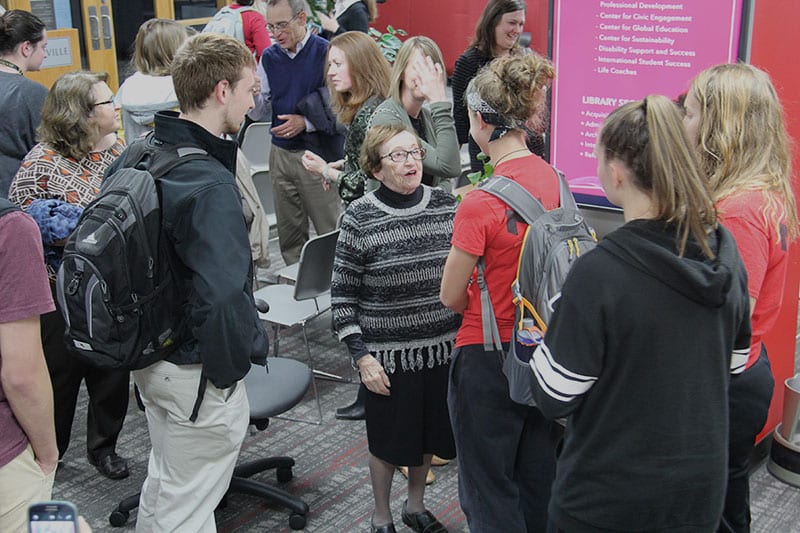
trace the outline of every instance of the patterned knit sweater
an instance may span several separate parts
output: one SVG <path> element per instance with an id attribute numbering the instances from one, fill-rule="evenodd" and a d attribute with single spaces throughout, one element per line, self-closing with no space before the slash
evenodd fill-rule
<path id="1" fill-rule="evenodd" d="M 446 363 L 450 358 L 456 332 L 460 324 L 460 316 L 443 306 L 439 300 L 439 291 L 444 264 L 449 251 L 456 201 L 452 195 L 440 189 L 422 186 L 403 203 L 386 202 L 393 193 L 384 187 L 352 202 L 345 212 L 337 245 L 331 290 L 333 314 L 340 341 L 353 334 L 360 334 L 370 351 L 391 375 L 399 365 L 402 371 L 416 370 Z"/>

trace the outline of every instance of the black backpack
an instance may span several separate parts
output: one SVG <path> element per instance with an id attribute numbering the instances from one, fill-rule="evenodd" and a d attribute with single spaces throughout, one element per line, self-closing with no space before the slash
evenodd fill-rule
<path id="1" fill-rule="evenodd" d="M 535 379 L 529 362 L 537 345 L 543 340 L 555 301 L 560 297 L 562 286 L 574 262 L 582 255 L 595 248 L 597 241 L 594 230 L 587 224 L 580 212 L 563 174 L 554 168 L 559 180 L 560 207 L 547 212 L 538 200 L 519 184 L 502 176 L 493 177 L 481 184 L 479 189 L 499 198 L 512 209 L 529 225 L 523 239 L 518 262 L 517 275 L 509 294 L 516 308 L 513 334 L 503 367 L 508 382 L 511 399 L 518 403 L 531 406 L 535 405 L 531 388 Z M 502 350 L 497 323 L 483 276 L 483 258 L 478 263 L 478 282 L 481 293 L 482 317 L 485 351 Z"/>
<path id="2" fill-rule="evenodd" d="M 59 307 L 66 323 L 65 340 L 69 349 L 76 357 L 98 368 L 133 370 L 143 368 L 163 359 L 178 347 L 186 334 L 179 290 L 173 278 L 173 251 L 162 231 L 158 179 L 177 166 L 191 160 L 210 159 L 206 152 L 194 147 L 174 147 L 168 150 L 149 147 L 150 136 L 140 141 L 146 145 L 141 156 L 133 167 L 120 168 L 104 179 L 98 196 L 83 212 L 65 247 L 56 282 Z"/>

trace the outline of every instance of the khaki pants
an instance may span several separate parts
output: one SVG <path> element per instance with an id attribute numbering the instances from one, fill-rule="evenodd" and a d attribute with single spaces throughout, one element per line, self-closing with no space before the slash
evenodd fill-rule
<path id="1" fill-rule="evenodd" d="M 55 470 L 48 475 L 44 474 L 34 459 L 33 448 L 29 444 L 26 449 L 15 458 L 0 469 L 0 531 L 11 533 L 23 533 L 27 531 L 27 512 L 29 504 L 50 500 L 55 474 Z"/>
<path id="2" fill-rule="evenodd" d="M 270 153 L 270 175 L 272 183 L 279 244 L 282 256 L 287 265 L 298 262 L 302 247 L 309 238 L 309 217 L 317 233 L 321 235 L 335 230 L 341 203 L 336 187 L 332 187 L 327 191 L 323 190 L 321 179 L 318 175 L 308 172 L 303 166 L 301 160 L 303 151 L 290 151 L 272 145 Z"/>
<path id="3" fill-rule="evenodd" d="M 232 388 L 221 390 L 208 382 L 196 422 L 189 421 L 197 395 L 202 368 L 200 364 L 178 366 L 166 361 L 161 361 L 144 369 L 133 372 L 134 380 L 139 388 L 145 409 L 152 448 L 149 458 L 147 476 L 142 487 L 136 526 L 136 532 L 211 533 L 216 531 L 214 511 L 227 490 L 249 421 L 249 406 L 244 383 L 240 381 Z"/>

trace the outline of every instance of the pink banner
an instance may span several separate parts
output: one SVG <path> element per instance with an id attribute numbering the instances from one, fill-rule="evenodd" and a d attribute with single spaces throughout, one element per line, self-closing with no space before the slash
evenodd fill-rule
<path id="1" fill-rule="evenodd" d="M 687 89 L 690 81 L 697 73 L 714 64 L 736 61 L 738 54 L 743 0 L 655 0 L 649 1 L 615 0 L 554 0 L 553 27 L 553 57 L 556 73 L 552 94 L 551 162 L 565 173 L 580 202 L 608 205 L 596 175 L 595 143 L 598 131 L 608 113 L 628 101 L 640 99 L 650 94 L 662 94 L 674 99 Z"/>

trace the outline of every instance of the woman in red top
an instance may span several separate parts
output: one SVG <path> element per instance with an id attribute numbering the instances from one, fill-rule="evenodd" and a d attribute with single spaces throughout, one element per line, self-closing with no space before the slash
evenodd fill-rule
<path id="1" fill-rule="evenodd" d="M 538 409 L 517 404 L 510 399 L 507 382 L 502 370 L 503 353 L 485 351 L 483 341 L 480 294 L 475 278 L 475 267 L 480 257 L 485 263 L 484 275 L 497 320 L 501 339 L 507 349 L 514 319 L 511 289 L 526 225 L 500 199 L 477 189 L 467 194 L 456 213 L 451 249 L 445 267 L 441 289 L 441 299 L 446 306 L 464 315 L 453 356 L 448 403 L 457 448 L 460 501 L 472 531 L 544 531 L 547 523 L 547 508 L 555 467 L 555 444 L 559 431 L 554 423 L 546 420 Z M 497 174 L 513 179 L 527 189 L 549 210 L 559 206 L 559 181 L 553 169 L 527 148 L 525 127 L 543 123 L 546 90 L 554 76 L 553 64 L 535 53 L 495 59 L 470 82 L 465 94 L 472 137 L 489 157 Z"/>
<path id="2" fill-rule="evenodd" d="M 766 421 L 774 385 L 763 337 L 774 325 L 780 309 L 788 263 L 788 242 L 798 234 L 797 212 L 790 182 L 791 171 L 788 138 L 776 92 L 767 74 L 752 66 L 743 64 L 724 64 L 709 68 L 696 77 L 686 98 L 684 124 L 689 134 L 696 142 L 705 174 L 709 180 L 719 219 L 733 234 L 748 274 L 752 336 L 749 357 L 733 363 L 729 394 L 730 420 L 728 489 L 719 531 L 745 532 L 750 530 L 749 487 L 749 460 L 757 435 Z"/>

